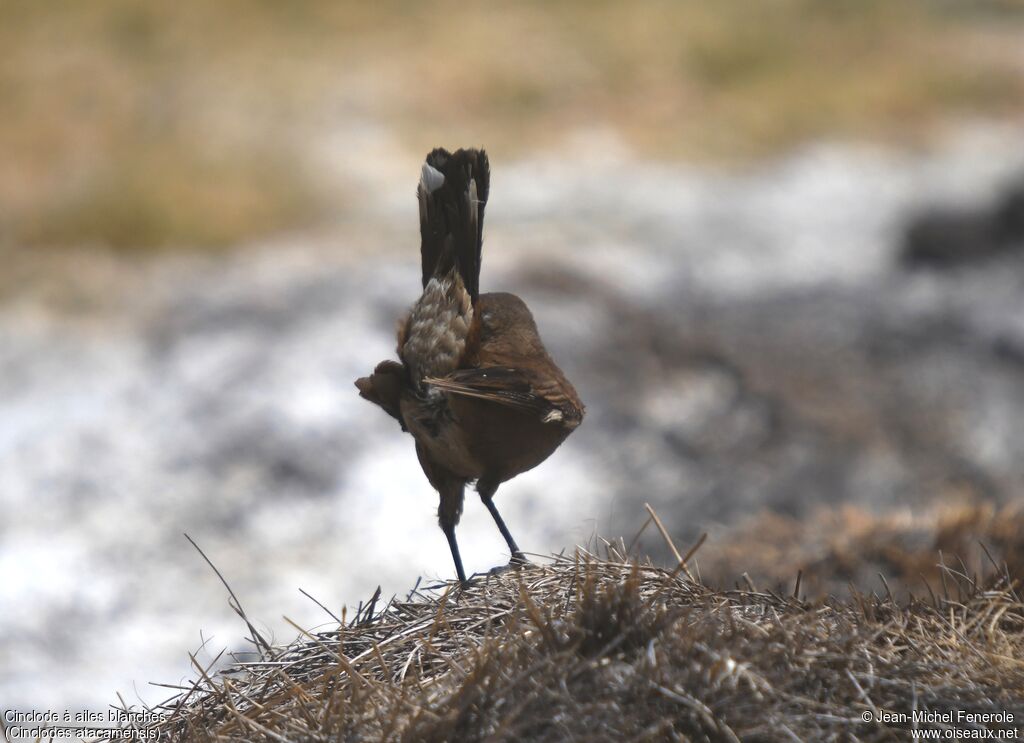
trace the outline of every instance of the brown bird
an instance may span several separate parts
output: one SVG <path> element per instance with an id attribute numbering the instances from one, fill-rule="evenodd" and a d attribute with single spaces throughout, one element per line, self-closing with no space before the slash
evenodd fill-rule
<path id="1" fill-rule="evenodd" d="M 511 550 L 513 563 L 524 562 L 523 555 L 492 501 L 499 485 L 543 462 L 582 421 L 585 409 L 576 392 L 546 351 L 531 313 L 520 297 L 506 293 L 478 294 L 483 221 L 489 188 L 489 165 L 485 150 L 461 149 L 452 153 L 438 147 L 426 157 L 417 191 L 421 232 L 422 294 L 399 325 L 397 343 L 398 361 L 378 363 L 372 375 L 355 381 L 361 396 L 381 407 L 415 438 L 418 459 L 430 483 L 440 495 L 438 519 L 450 547 L 460 583 L 467 583 L 454 531 L 463 510 L 464 486 L 472 481 Z"/>

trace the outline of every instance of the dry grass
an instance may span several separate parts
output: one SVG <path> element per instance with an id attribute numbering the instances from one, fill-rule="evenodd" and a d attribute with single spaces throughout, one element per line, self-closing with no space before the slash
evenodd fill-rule
<path id="1" fill-rule="evenodd" d="M 916 711 L 1012 712 L 1016 723 L 984 722 L 977 729 L 1012 730 L 1024 717 L 1024 606 L 1010 575 L 995 574 L 982 585 L 950 569 L 938 595 L 900 605 L 891 598 L 856 595 L 849 601 L 807 601 L 777 593 L 743 589 L 719 591 L 687 579 L 684 572 L 627 561 L 621 548 L 607 544 L 602 558 L 584 551 L 518 572 L 495 576 L 462 592 L 451 585 L 418 591 L 378 609 L 373 602 L 329 632 L 306 633 L 291 646 L 263 649 L 255 660 L 240 662 L 215 677 L 202 672 L 194 685 L 160 708 L 168 716 L 158 729 L 178 741 L 329 741 L 338 740 L 467 741 L 484 740 L 816 740 L 905 740 L 912 723 L 863 721 L 865 711 L 912 715 Z M 917 727 L 943 730 L 942 723 L 920 722 Z"/>
<path id="2" fill-rule="evenodd" d="M 804 590 L 807 595 L 846 594 L 851 584 L 861 590 L 891 591 L 901 598 L 912 592 L 921 595 L 942 591 L 951 569 L 974 579 L 1000 571 L 1016 577 L 1024 577 L 1024 510 L 1019 505 L 997 506 L 982 502 L 965 502 L 932 508 L 916 513 L 905 511 L 875 514 L 853 506 L 823 510 L 810 517 L 799 520 L 771 513 L 762 514 L 737 527 L 703 554 L 699 569 L 705 582 L 730 585 L 744 572 L 755 585 L 776 587 L 789 585 L 799 572 Z"/>
<path id="3" fill-rule="evenodd" d="M 822 135 L 918 139 L 929 125 L 951 115 L 996 116 L 1021 112 L 1024 96 L 1019 36 L 1024 24 L 1024 7 L 1011 0 L 932 1 L 712 0 L 691 3 L 529 2 L 511 4 L 310 2 L 298 4 L 243 1 L 146 3 L 119 0 L 98 4 L 15 0 L 0 7 L 0 162 L 0 241 L 25 246 L 102 242 L 122 249 L 228 244 L 314 220 L 322 208 L 316 145 L 322 135 L 354 123 L 418 154 L 440 143 L 483 143 L 502 156 L 560 144 L 569 133 L 594 127 L 616 131 L 646 156 L 743 160 Z"/>

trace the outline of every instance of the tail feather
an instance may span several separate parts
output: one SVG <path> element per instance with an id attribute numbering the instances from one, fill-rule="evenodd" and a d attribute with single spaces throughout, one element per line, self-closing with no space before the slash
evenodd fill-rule
<path id="1" fill-rule="evenodd" d="M 417 192 L 420 212 L 422 279 L 424 288 L 432 277 L 447 274 L 454 266 L 475 304 L 478 294 L 484 212 L 489 192 L 489 164 L 485 150 L 461 149 L 452 154 L 440 147 L 429 153 L 423 166 Z"/>

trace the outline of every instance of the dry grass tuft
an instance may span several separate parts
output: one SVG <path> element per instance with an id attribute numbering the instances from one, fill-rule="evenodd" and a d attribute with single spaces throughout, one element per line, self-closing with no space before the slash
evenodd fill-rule
<path id="1" fill-rule="evenodd" d="M 983 722 L 977 729 L 1010 730 L 1024 718 L 1024 606 L 1008 574 L 981 585 L 949 569 L 944 590 L 928 600 L 900 605 L 891 598 L 865 597 L 811 603 L 777 593 L 748 590 L 718 591 L 684 577 L 686 573 L 628 561 L 620 547 L 607 544 L 602 557 L 583 551 L 513 573 L 493 576 L 463 592 L 449 584 L 413 592 L 378 609 L 375 601 L 334 630 L 311 634 L 212 676 L 202 673 L 193 686 L 159 708 L 168 716 L 158 729 L 177 741 L 458 740 L 888 740 L 905 738 L 912 723 L 863 721 L 865 711 L 912 715 L 913 710 L 1013 713 L 1018 723 Z M 923 722 L 918 727 L 942 729 L 942 724 Z"/>
<path id="2" fill-rule="evenodd" d="M 1005 573 L 1016 578 L 1024 577 L 1024 509 L 1018 506 L 998 506 L 985 502 L 964 502 L 916 512 L 904 511 L 876 514 L 853 506 L 824 510 L 800 520 L 768 512 L 754 517 L 707 551 L 699 566 L 705 582 L 732 585 L 736 575 L 746 572 L 756 585 L 788 586 L 800 572 L 805 595 L 846 594 L 850 584 L 864 590 L 869 586 L 903 596 L 909 593 L 925 595 L 939 590 L 952 569 L 976 582 L 986 577 Z"/>

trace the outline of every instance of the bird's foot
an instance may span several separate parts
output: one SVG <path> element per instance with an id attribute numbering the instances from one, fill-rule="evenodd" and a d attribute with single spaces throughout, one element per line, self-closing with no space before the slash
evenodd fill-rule
<path id="1" fill-rule="evenodd" d="M 522 552 L 515 552 L 512 556 L 508 564 L 496 566 L 486 571 L 478 572 L 472 574 L 464 581 L 459 584 L 460 590 L 465 590 L 476 584 L 480 578 L 487 578 L 497 576 L 505 573 L 511 570 L 517 570 L 526 566 L 531 566 L 534 564 L 526 558 Z"/>
<path id="2" fill-rule="evenodd" d="M 494 576 L 502 574 L 511 570 L 517 570 L 528 565 L 532 565 L 522 552 L 516 552 L 513 553 L 509 563 L 491 568 L 485 575 Z"/>

